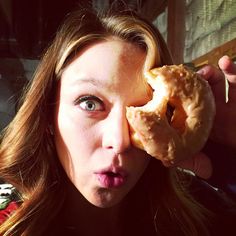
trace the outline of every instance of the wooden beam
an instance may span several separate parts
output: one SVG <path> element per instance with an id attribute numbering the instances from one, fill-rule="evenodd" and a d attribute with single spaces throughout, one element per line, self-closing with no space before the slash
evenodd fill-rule
<path id="1" fill-rule="evenodd" d="M 167 27 L 167 43 L 170 50 L 172 54 L 174 61 L 175 64 L 180 64 L 184 62 L 184 56 L 185 36 L 185 0 L 168 0 L 168 13 L 167 22 L 168 20 Z"/>
<path id="2" fill-rule="evenodd" d="M 236 38 L 235 38 L 213 49 L 209 52 L 200 57 L 197 58 L 192 61 L 195 67 L 199 68 L 200 67 L 207 64 L 212 64 L 217 66 L 218 65 L 218 61 L 222 56 L 227 55 L 233 60 L 236 60 Z"/>

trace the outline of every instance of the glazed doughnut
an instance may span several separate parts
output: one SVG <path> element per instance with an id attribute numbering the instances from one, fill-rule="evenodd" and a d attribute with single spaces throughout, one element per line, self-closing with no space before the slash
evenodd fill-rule
<path id="1" fill-rule="evenodd" d="M 183 65 L 171 65 L 153 69 L 143 74 L 146 80 L 153 90 L 153 99 L 141 107 L 127 107 L 126 115 L 130 128 L 130 134 L 133 145 L 144 150 L 150 155 L 162 161 L 165 166 L 169 166 L 173 165 L 179 161 L 195 154 L 201 150 L 208 139 L 214 119 L 215 113 L 215 104 L 214 97 L 208 82 L 199 75 Z"/>

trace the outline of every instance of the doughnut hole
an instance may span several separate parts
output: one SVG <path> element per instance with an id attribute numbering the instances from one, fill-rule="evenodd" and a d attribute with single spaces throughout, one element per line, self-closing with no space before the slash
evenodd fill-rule
<path id="1" fill-rule="evenodd" d="M 166 116 L 169 123 L 173 128 L 177 130 L 178 133 L 183 134 L 185 130 L 186 126 L 186 123 L 187 115 L 184 109 L 180 100 L 181 99 L 175 98 L 170 98 L 170 99 L 167 105 L 167 109 Z"/>
<path id="2" fill-rule="evenodd" d="M 167 103 L 166 116 L 169 124 L 171 125 L 171 123 L 174 111 L 175 111 L 175 107 L 174 107 L 169 103 Z"/>

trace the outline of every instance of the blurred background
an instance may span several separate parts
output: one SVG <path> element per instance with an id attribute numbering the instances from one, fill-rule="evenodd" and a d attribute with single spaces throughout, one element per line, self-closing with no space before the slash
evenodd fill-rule
<path id="1" fill-rule="evenodd" d="M 111 7 L 119 9 L 124 3 L 139 12 L 144 17 L 153 22 L 162 34 L 168 45 L 173 55 L 176 64 L 185 63 L 194 67 L 198 68 L 208 63 L 217 65 L 218 58 L 226 54 L 236 61 L 236 0 L 123 0 L 63 0 L 59 1 L 39 0 L 0 0 L 0 131 L 7 125 L 14 116 L 17 109 L 17 105 L 22 89 L 32 77 L 39 60 L 47 46 L 54 36 L 59 25 L 69 11 L 79 7 L 92 7 L 98 11 L 108 9 Z"/>

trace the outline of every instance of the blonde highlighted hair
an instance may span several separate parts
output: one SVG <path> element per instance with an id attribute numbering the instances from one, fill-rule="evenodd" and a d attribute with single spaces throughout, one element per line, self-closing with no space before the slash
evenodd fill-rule
<path id="1" fill-rule="evenodd" d="M 22 202 L 18 210 L 3 223 L 0 227 L 0 235 L 42 235 L 44 231 L 56 215 L 63 201 L 63 193 L 61 177 L 63 172 L 58 161 L 52 135 L 50 133 L 50 127 L 53 121 L 57 84 L 63 70 L 78 53 L 86 46 L 99 41 L 104 40 L 110 37 L 117 37 L 122 40 L 136 44 L 139 47 L 146 51 L 147 55 L 144 70 L 146 70 L 166 64 L 171 64 L 172 60 L 165 43 L 157 29 L 149 23 L 132 12 L 126 11 L 104 15 L 98 15 L 92 11 L 84 10 L 72 12 L 67 18 L 64 23 L 58 31 L 55 39 L 44 55 L 36 71 L 33 79 L 26 90 L 23 97 L 22 104 L 14 119 L 6 129 L 2 138 L 0 150 L 0 177 L 17 188 L 21 195 Z M 207 231 L 204 225 L 204 215 L 199 206 L 184 193 L 180 183 L 176 176 L 169 178 L 166 194 L 172 194 L 176 197 L 174 205 L 172 201 L 167 196 L 163 196 L 163 203 L 170 212 L 178 204 L 181 211 L 176 217 L 176 221 L 180 223 L 181 227 L 186 235 L 202 235 L 206 235 Z M 58 194 L 62 195 L 58 198 Z"/>

